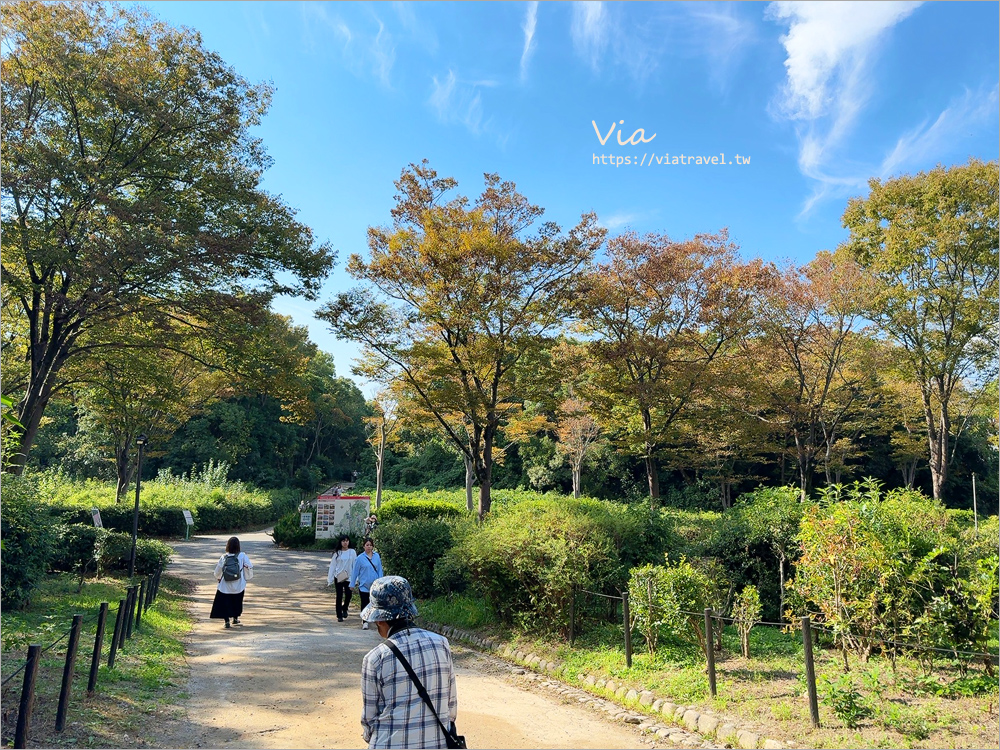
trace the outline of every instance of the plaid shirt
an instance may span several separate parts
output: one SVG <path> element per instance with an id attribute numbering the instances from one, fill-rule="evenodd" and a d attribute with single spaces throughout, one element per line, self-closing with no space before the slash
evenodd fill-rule
<path id="1" fill-rule="evenodd" d="M 362 663 L 362 685 L 363 707 L 361 720 L 364 738 L 370 748 L 446 748 L 445 735 L 419 694 L 408 674 L 387 645 L 383 643 L 368 652 Z M 455 676 L 449 642 L 442 636 L 414 627 L 396 632 L 391 638 L 403 654 L 424 686 L 442 723 L 446 726 L 457 718 L 457 696 Z"/>

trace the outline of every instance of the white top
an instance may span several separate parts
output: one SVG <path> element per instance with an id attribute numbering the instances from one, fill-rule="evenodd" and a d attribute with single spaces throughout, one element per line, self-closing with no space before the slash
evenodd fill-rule
<path id="1" fill-rule="evenodd" d="M 241 576 L 238 580 L 232 581 L 225 580 L 222 576 L 223 567 L 226 556 L 224 553 L 221 557 L 215 568 L 215 577 L 219 579 L 218 590 L 223 593 L 230 594 L 237 594 L 245 591 L 247 578 L 252 576 L 253 565 L 245 553 L 240 552 L 238 558 L 241 563 Z"/>
<path id="2" fill-rule="evenodd" d="M 346 550 L 338 549 L 331 558 L 327 579 L 328 585 L 332 585 L 340 572 L 346 572 L 349 577 L 358 553 L 353 549 L 350 548 Z"/>

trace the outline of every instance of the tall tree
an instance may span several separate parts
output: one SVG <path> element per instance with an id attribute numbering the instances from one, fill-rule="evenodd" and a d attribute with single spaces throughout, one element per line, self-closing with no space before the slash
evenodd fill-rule
<path id="1" fill-rule="evenodd" d="M 726 232 L 700 236 L 677 243 L 664 235 L 652 234 L 641 237 L 630 232 L 608 241 L 608 262 L 599 264 L 589 280 L 587 294 L 580 298 L 582 324 L 591 337 L 588 347 L 597 371 L 583 395 L 593 404 L 596 415 L 624 452 L 644 459 L 652 507 L 659 505 L 659 458 L 670 441 L 677 422 L 695 395 L 705 390 L 713 362 L 730 352 L 753 323 L 758 292 L 769 276 L 760 262 L 741 263 L 735 249 Z"/>
<path id="2" fill-rule="evenodd" d="M 875 292 L 869 296 L 868 313 L 905 352 L 908 375 L 919 385 L 927 432 L 934 499 L 942 499 L 950 458 L 949 443 L 953 429 L 950 404 L 963 380 L 985 382 L 997 371 L 998 327 L 997 323 L 1000 228 L 998 224 L 998 162 L 972 160 L 967 164 L 883 181 L 871 179 L 869 198 L 852 198 L 842 218 L 851 235 L 845 246 L 876 284 Z"/>
<path id="3" fill-rule="evenodd" d="M 269 161 L 260 141 L 250 133 L 268 109 L 272 88 L 249 83 L 203 46 L 198 33 L 157 22 L 144 10 L 98 4 L 17 2 L 2 5 L 2 135 L 0 211 L 5 232 L 2 271 L 8 289 L 6 314 L 26 317 L 28 334 L 23 353 L 29 369 L 17 414 L 23 426 L 15 469 L 22 468 L 65 364 L 124 344 L 113 336 L 114 321 L 136 316 L 155 324 L 179 313 L 214 322 L 232 313 L 245 319 L 266 310 L 274 293 L 314 295 L 334 260 L 329 247 L 315 245 L 310 229 L 294 220 L 292 210 L 258 186 Z"/>
<path id="4" fill-rule="evenodd" d="M 396 396 L 388 389 L 382 389 L 371 401 L 372 415 L 365 418 L 367 441 L 375 453 L 376 469 L 376 509 L 381 508 L 383 485 L 383 471 L 385 463 L 386 448 L 391 437 L 399 424 L 400 418 L 399 406 Z"/>
<path id="5" fill-rule="evenodd" d="M 565 236 L 557 225 L 547 221 L 531 236 L 527 232 L 543 212 L 495 174 L 485 174 L 485 189 L 472 207 L 465 197 L 441 200 L 458 183 L 452 178 L 439 178 L 426 162 L 405 168 L 398 182 L 393 227 L 368 229 L 369 260 L 353 255 L 347 267 L 352 276 L 373 286 L 382 299 L 374 298 L 370 289 L 358 288 L 338 296 L 318 313 L 338 335 L 360 343 L 392 364 L 452 440 L 472 463 L 479 486 L 479 518 L 490 511 L 494 449 L 498 434 L 527 397 L 523 385 L 531 379 L 531 361 L 565 317 L 579 273 L 603 241 L 604 233 L 590 214 Z M 466 436 L 455 429 L 452 415 L 462 415 Z"/>
<path id="6" fill-rule="evenodd" d="M 577 398 L 569 397 L 560 406 L 555 429 L 558 440 L 558 450 L 568 458 L 572 472 L 573 496 L 579 499 L 581 492 L 581 478 L 583 466 L 588 456 L 600 448 L 601 429 L 598 423 L 590 414 L 588 404 Z"/>

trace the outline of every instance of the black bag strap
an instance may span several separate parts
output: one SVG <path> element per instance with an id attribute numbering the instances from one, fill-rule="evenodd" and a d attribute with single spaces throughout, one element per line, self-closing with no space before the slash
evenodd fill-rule
<path id="1" fill-rule="evenodd" d="M 364 554 L 364 556 L 373 568 L 373 570 L 378 574 L 378 570 L 374 564 L 373 559 L 366 554 Z"/>
<path id="2" fill-rule="evenodd" d="M 417 689 L 420 696 L 432 713 L 440 727 L 446 738 L 452 742 L 456 742 L 456 740 L 451 734 L 441 721 L 427 692 L 408 662 L 399 649 L 390 639 L 386 639 L 385 643 L 393 652 L 408 674 Z"/>

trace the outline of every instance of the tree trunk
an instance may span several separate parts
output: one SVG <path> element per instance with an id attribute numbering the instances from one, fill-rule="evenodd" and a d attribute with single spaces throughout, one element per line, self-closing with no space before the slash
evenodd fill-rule
<path id="1" fill-rule="evenodd" d="M 115 446 L 115 458 L 117 482 L 116 489 L 116 505 L 120 502 L 126 491 L 131 480 L 132 474 L 130 470 L 128 452 L 128 439 L 123 447 L 122 445 Z"/>
<path id="2" fill-rule="evenodd" d="M 941 501 L 943 497 L 943 489 L 947 476 L 950 421 L 947 409 L 943 404 L 940 408 L 939 422 L 935 423 L 933 411 L 930 404 L 929 395 L 925 393 L 925 413 L 928 429 L 928 438 L 930 453 L 930 467 L 932 482 L 933 498 Z"/>
<path id="3" fill-rule="evenodd" d="M 376 509 L 380 509 L 381 505 L 383 485 L 384 449 L 384 438 L 380 440 L 379 448 L 376 453 L 376 496 L 375 505 Z"/>
<path id="4" fill-rule="evenodd" d="M 659 505 L 660 492 L 659 488 L 658 471 L 655 458 L 647 453 L 645 460 L 649 490 L 650 502 L 651 509 L 656 509 Z"/>
<path id="5" fill-rule="evenodd" d="M 574 462 L 572 468 L 572 481 L 574 498 L 579 498 L 581 493 L 581 464 L 578 462 Z"/>
<path id="6" fill-rule="evenodd" d="M 463 457 L 465 468 L 465 488 L 467 504 L 467 509 L 470 513 L 475 510 L 475 506 L 473 494 L 473 487 L 475 479 L 474 465 L 472 460 L 463 452 Z"/>

